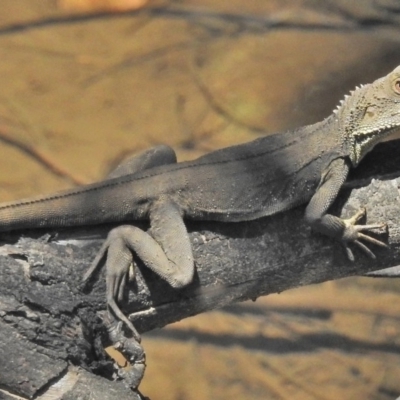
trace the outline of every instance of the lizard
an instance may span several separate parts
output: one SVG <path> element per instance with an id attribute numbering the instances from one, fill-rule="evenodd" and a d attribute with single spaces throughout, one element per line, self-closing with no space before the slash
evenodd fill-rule
<path id="1" fill-rule="evenodd" d="M 306 203 L 305 220 L 313 229 L 342 243 L 349 259 L 355 260 L 350 244 L 354 244 L 370 257 L 376 257 L 366 244 L 386 247 L 385 243 L 374 238 L 367 233 L 386 224 L 357 224 L 366 213 L 365 207 L 348 219 L 342 219 L 328 212 L 351 168 L 357 167 L 361 159 L 378 143 L 400 128 L 400 65 L 390 73 L 370 84 L 361 85 L 344 98 L 332 114 L 323 120 L 314 124 L 259 138 L 250 142 L 213 151 L 192 161 L 177 162 L 175 153 L 169 146 L 161 145 L 146 151 L 124 162 L 104 180 L 53 194 L 34 197 L 0 204 L 0 232 L 30 228 L 52 228 L 128 221 L 133 224 L 118 226 L 111 230 L 83 279 L 84 284 L 90 279 L 106 256 L 106 296 L 108 316 L 127 325 L 136 341 L 140 341 L 140 335 L 120 308 L 130 269 L 135 256 L 174 288 L 182 288 L 192 281 L 195 267 L 193 254 L 184 219 L 228 222 L 247 221 L 273 215 Z M 132 223 L 140 220 L 149 220 L 150 227 L 146 232 Z"/>

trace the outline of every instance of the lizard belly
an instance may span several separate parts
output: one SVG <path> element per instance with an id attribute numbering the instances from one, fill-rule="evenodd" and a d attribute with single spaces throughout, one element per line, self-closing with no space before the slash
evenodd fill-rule
<path id="1" fill-rule="evenodd" d="M 200 219 L 233 222 L 251 220 L 275 214 L 306 202 L 312 197 L 318 185 L 320 177 L 319 161 L 315 161 L 317 165 L 303 166 L 290 174 L 284 169 L 278 169 L 274 171 L 255 169 L 250 166 L 241 169 L 242 165 L 238 165 L 238 171 L 228 167 L 226 171 L 219 170 L 219 174 L 215 173 L 215 168 L 203 168 L 194 187 L 188 190 L 182 190 L 176 202 L 181 205 L 185 215 L 192 219 Z"/>

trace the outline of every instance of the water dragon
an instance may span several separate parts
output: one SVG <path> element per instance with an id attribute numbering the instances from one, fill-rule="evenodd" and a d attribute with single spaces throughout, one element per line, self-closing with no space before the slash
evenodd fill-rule
<path id="1" fill-rule="evenodd" d="M 367 256 L 375 257 L 366 244 L 385 246 L 382 242 L 368 235 L 366 231 L 381 227 L 383 224 L 361 225 L 357 223 L 365 214 L 365 209 L 361 209 L 350 219 L 342 219 L 328 212 L 348 174 L 373 147 L 400 127 L 400 65 L 394 71 L 370 84 L 361 85 L 344 98 L 332 114 L 322 121 L 315 124 L 260 138 L 251 142 L 214 151 L 195 160 L 177 163 L 175 153 L 170 147 L 162 145 L 146 151 L 124 162 L 103 181 L 52 194 L 0 204 L 0 231 L 100 224 L 110 222 L 122 222 L 129 223 L 140 220 L 150 220 L 150 229 L 145 231 L 133 225 L 123 225 L 112 229 L 83 279 L 86 283 L 106 255 L 106 294 L 109 315 L 127 324 L 136 340 L 140 340 L 140 334 L 120 309 L 129 269 L 135 257 L 139 257 L 145 265 L 175 288 L 180 288 L 192 282 L 195 267 L 191 246 L 184 219 L 220 221 L 224 222 L 247 221 L 279 213 L 305 203 L 305 219 L 313 229 L 341 242 L 350 260 L 355 259 L 350 244 L 358 246 Z"/>

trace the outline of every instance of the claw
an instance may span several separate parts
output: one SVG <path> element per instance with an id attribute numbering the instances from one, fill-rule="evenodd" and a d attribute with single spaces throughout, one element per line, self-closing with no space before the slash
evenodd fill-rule
<path id="1" fill-rule="evenodd" d="M 362 233 L 358 233 L 358 236 L 359 238 L 381 247 L 388 248 L 388 245 L 385 243 L 374 238 L 369 236 Z"/>
<path id="2" fill-rule="evenodd" d="M 374 253 L 364 244 L 358 240 L 355 240 L 354 243 L 356 245 L 368 256 L 373 259 L 376 259 L 376 257 Z"/>

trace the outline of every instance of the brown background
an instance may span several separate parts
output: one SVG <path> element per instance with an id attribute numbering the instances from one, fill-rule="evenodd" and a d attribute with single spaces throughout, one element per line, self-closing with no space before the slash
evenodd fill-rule
<path id="1" fill-rule="evenodd" d="M 359 83 L 366 83 L 388 72 L 400 63 L 399 38 L 400 6 L 397 1 L 315 1 L 191 0 L 150 2 L 142 9 L 121 14 L 93 13 L 84 14 L 75 7 L 79 1 L 29 0 L 2 0 L 0 17 L 0 199 L 4 201 L 65 188 L 102 178 L 124 155 L 161 143 L 167 143 L 176 149 L 180 160 L 192 159 L 210 150 L 253 139 L 258 136 L 318 121 L 328 115 L 343 95 Z M 192 318 L 144 336 L 148 368 L 140 390 L 154 400 L 259 399 L 394 399 L 400 395 L 400 325 L 399 284 L 395 281 L 354 278 L 291 291 Z M 103 0 L 104 7 L 113 3 Z"/>

